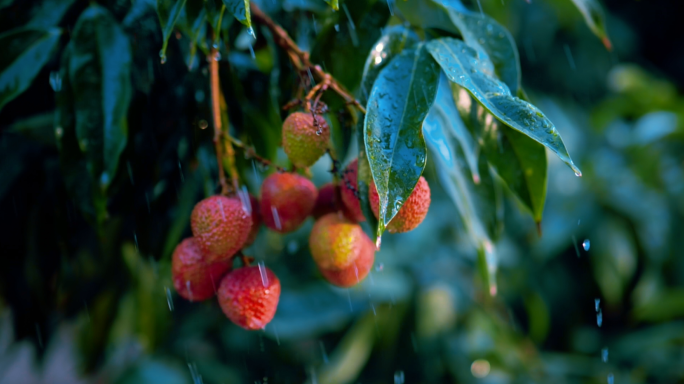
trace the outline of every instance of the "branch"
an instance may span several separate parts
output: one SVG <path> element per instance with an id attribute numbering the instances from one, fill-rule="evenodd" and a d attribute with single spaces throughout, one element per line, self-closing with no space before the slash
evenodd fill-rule
<path id="1" fill-rule="evenodd" d="M 286 171 L 281 167 L 276 165 L 270 161 L 258 155 L 254 149 L 248 146 L 241 141 L 227 134 L 228 141 L 230 141 L 234 146 L 239 148 L 244 151 L 245 155 L 249 158 L 253 159 L 266 166 L 270 166 L 275 167 L 278 171 L 282 172 Z"/>
<path id="2" fill-rule="evenodd" d="M 220 89 L 218 69 L 218 49 L 212 47 L 209 59 L 210 73 L 210 83 L 212 103 L 212 110 L 214 130 L 214 135 L 213 139 L 217 160 L 219 182 L 221 186 L 221 195 L 228 195 L 228 186 L 223 168 L 223 154 L 221 142 L 222 132 L 222 125 L 220 107 Z"/>
<path id="3" fill-rule="evenodd" d="M 270 30 L 274 37 L 275 42 L 288 53 L 293 63 L 298 70 L 308 70 L 317 81 L 322 82 L 329 78 L 329 87 L 345 100 L 346 104 L 353 105 L 358 109 L 365 114 L 366 110 L 340 83 L 329 74 L 322 70 L 319 65 L 313 65 L 309 59 L 309 53 L 302 50 L 290 37 L 286 31 L 269 17 L 252 1 L 250 7 L 252 19 L 254 22 L 262 24 Z"/>

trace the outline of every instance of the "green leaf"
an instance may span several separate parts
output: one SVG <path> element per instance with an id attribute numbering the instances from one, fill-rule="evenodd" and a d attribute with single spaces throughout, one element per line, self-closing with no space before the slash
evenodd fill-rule
<path id="1" fill-rule="evenodd" d="M 406 48 L 411 48 L 419 42 L 418 36 L 411 30 L 402 26 L 393 26 L 387 28 L 384 35 L 374 44 L 366 61 L 363 73 L 359 98 L 360 104 L 365 105 L 374 83 L 380 73 L 392 59 Z M 358 170 L 357 175 L 360 204 L 367 223 L 362 225 L 371 238 L 376 237 L 377 219 L 372 211 L 368 197 L 371 174 L 365 144 L 365 137 L 363 133 L 364 119 L 359 119 L 356 129 L 359 149 L 358 157 Z"/>
<path id="2" fill-rule="evenodd" d="M 486 54 L 493 64 L 495 73 L 509 88 L 513 95 L 518 95 L 521 88 L 521 71 L 518 51 L 514 40 L 508 30 L 492 18 L 483 14 L 469 11 L 459 1 L 447 0 L 436 0 L 445 6 L 450 18 L 459 30 L 465 42 L 479 52 Z"/>
<path id="3" fill-rule="evenodd" d="M 28 89 L 34 79 L 50 58 L 52 52 L 59 41 L 61 30 L 57 28 L 44 29 L 34 28 L 21 28 L 0 34 L 0 50 L 2 54 L 0 58 L 0 111 L 9 102 Z"/>
<path id="4" fill-rule="evenodd" d="M 325 0 L 325 2 L 329 4 L 333 9 L 334 10 L 339 10 L 339 0 Z"/>
<path id="5" fill-rule="evenodd" d="M 254 35 L 254 32 L 252 30 L 250 8 L 250 0 L 222 0 L 227 9 L 233 14 L 235 18 L 250 29 L 250 34 Z"/>
<path id="6" fill-rule="evenodd" d="M 504 124 L 526 135 L 547 147 L 557 154 L 579 176 L 581 172 L 572 161 L 557 130 L 551 122 L 538 108 L 527 102 L 511 95 L 510 91 L 506 85 L 492 76 L 484 72 L 488 66 L 481 59 L 475 50 L 459 40 L 451 38 L 443 38 L 427 42 L 427 48 L 446 74 L 449 80 L 464 88 L 495 117 Z"/>
<path id="7" fill-rule="evenodd" d="M 416 49 L 402 52 L 380 74 L 374 85 L 369 98 L 364 130 L 366 148 L 371 170 L 379 196 L 379 223 L 377 232 L 379 237 L 414 189 L 425 166 L 427 153 L 422 131 L 423 122 L 436 95 L 439 76 L 438 67 L 423 45 Z"/>
<path id="8" fill-rule="evenodd" d="M 459 34 L 459 31 L 453 23 L 443 7 L 433 1 L 427 0 L 401 0 L 394 2 L 397 8 L 408 22 L 412 25 L 418 26 L 422 28 L 433 28 L 438 29 L 455 34 Z"/>
<path id="9" fill-rule="evenodd" d="M 425 140 L 430 150 L 440 182 L 459 212 L 469 238 L 478 252 L 478 266 L 484 282 L 491 294 L 495 294 L 497 289 L 496 284 L 497 258 L 495 249 L 487 230 L 484 219 L 492 216 L 486 211 L 494 205 L 491 201 L 480 201 L 481 197 L 477 192 L 473 172 L 469 175 L 462 163 L 467 161 L 468 153 L 473 151 L 473 143 L 465 140 L 457 140 L 459 147 L 453 146 L 454 133 L 449 132 L 453 130 L 460 130 L 458 123 L 460 119 L 455 110 L 454 104 L 449 102 L 450 94 L 448 87 L 440 86 L 436 102 L 432 107 L 423 125 Z M 460 134 L 468 137 L 469 132 L 464 132 Z"/>
<path id="10" fill-rule="evenodd" d="M 107 10 L 97 5 L 92 5 L 82 13 L 73 30 L 71 55 L 68 68 L 68 73 L 73 91 L 76 122 L 76 131 L 81 151 L 86 154 L 90 173 L 99 184 L 101 189 L 106 189 L 115 175 L 120 155 L 126 145 L 127 137 L 127 112 L 131 97 L 130 69 L 131 63 L 131 53 L 128 38 Z"/>
<path id="11" fill-rule="evenodd" d="M 168 41 L 179 17 L 186 3 L 186 0 L 157 0 L 156 5 L 157 12 L 162 29 L 163 37 L 163 42 L 160 54 L 161 62 L 164 63 L 166 59 L 166 52 Z"/>
<path id="12" fill-rule="evenodd" d="M 519 198 L 521 202 L 533 215 L 536 222 L 541 221 L 546 195 L 547 169 L 547 161 L 545 147 L 523 134 L 500 123 L 463 88 L 452 83 L 452 88 L 455 101 L 462 120 L 473 134 L 481 147 L 477 150 L 483 152 L 489 163 L 506 184 L 511 192 Z"/>
<path id="13" fill-rule="evenodd" d="M 64 15 L 76 0 L 45 0 L 41 2 L 40 7 L 37 7 L 38 11 L 33 16 L 27 26 L 39 28 L 49 28 L 58 25 Z"/>
<path id="14" fill-rule="evenodd" d="M 585 19 L 585 21 L 590 29 L 596 36 L 600 38 L 606 49 L 610 50 L 612 49 L 612 45 L 606 31 L 605 17 L 603 9 L 598 0 L 572 0 Z"/>

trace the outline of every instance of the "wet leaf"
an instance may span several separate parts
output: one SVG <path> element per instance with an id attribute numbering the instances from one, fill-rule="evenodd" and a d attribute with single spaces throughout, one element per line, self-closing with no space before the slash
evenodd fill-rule
<path id="1" fill-rule="evenodd" d="M 73 31 L 71 52 L 68 68 L 68 73 L 73 91 L 76 128 L 76 133 L 81 151 L 86 154 L 89 172 L 99 184 L 101 189 L 105 190 L 115 176 L 120 155 L 126 145 L 127 137 L 127 112 L 131 97 L 130 69 L 131 63 L 131 53 L 128 38 L 107 10 L 96 5 L 92 5 L 82 13 Z"/>
<path id="2" fill-rule="evenodd" d="M 58 25 L 64 15 L 76 0 L 46 0 L 41 2 L 41 4 L 37 11 L 33 16 L 27 26 L 39 28 L 50 28 Z"/>
<path id="3" fill-rule="evenodd" d="M 582 14 L 589 28 L 602 42 L 608 51 L 612 49 L 612 45 L 606 31 L 605 17 L 603 9 L 598 0 L 572 0 L 578 9 Z"/>
<path id="4" fill-rule="evenodd" d="M 477 152 L 483 152 L 489 163 L 504 181 L 510 190 L 533 215 L 536 222 L 541 221 L 546 196 L 547 168 L 547 160 L 544 146 L 517 131 L 512 129 L 498 121 L 463 88 L 452 83 L 452 89 L 457 108 L 462 120 L 475 137 L 478 144 Z"/>
<path id="5" fill-rule="evenodd" d="M 380 73 L 392 59 L 406 48 L 411 48 L 419 42 L 418 36 L 411 30 L 402 26 L 392 26 L 387 29 L 385 33 L 372 47 L 364 68 L 359 98 L 360 104 L 365 105 L 374 83 Z M 370 230 L 362 225 L 371 238 L 376 237 L 377 220 L 371 209 L 368 196 L 371 174 L 365 144 L 365 137 L 363 133 L 364 119 L 359 119 L 356 129 L 359 149 L 358 158 L 358 171 L 357 175 L 360 204 Z"/>
<path id="6" fill-rule="evenodd" d="M 251 29 L 252 27 L 251 22 L 251 18 L 249 0 L 222 0 L 227 9 L 233 14 L 236 19 L 246 26 Z"/>
<path id="7" fill-rule="evenodd" d="M 338 10 L 339 8 L 339 0 L 325 0 L 334 10 Z"/>
<path id="8" fill-rule="evenodd" d="M 162 29 L 163 37 L 163 42 L 160 54 L 162 63 L 165 61 L 167 45 L 176 23 L 183 10 L 187 0 L 157 0 L 156 6 L 157 12 Z"/>
<path id="9" fill-rule="evenodd" d="M 36 28 L 23 28 L 9 31 L 0 35 L 0 50 L 2 54 L 0 58 L 0 111 L 9 102 L 28 89 L 34 79 L 50 58 L 52 52 L 57 45 L 62 31 L 57 28 L 44 29 Z"/>
<path id="10" fill-rule="evenodd" d="M 459 40 L 451 38 L 443 38 L 427 42 L 427 48 L 445 72 L 450 81 L 466 89 L 481 104 L 500 121 L 504 124 L 526 135 L 547 147 L 557 154 L 563 161 L 571 167 L 576 174 L 581 175 L 580 171 L 572 161 L 557 130 L 551 122 L 538 108 L 523 100 L 511 95 L 510 91 L 504 83 L 486 73 L 487 65 L 474 49 Z"/>
<path id="11" fill-rule="evenodd" d="M 508 30 L 491 17 L 478 12 L 472 12 L 465 8 L 460 1 L 448 0 L 436 0 L 444 6 L 451 20 L 460 32 L 465 42 L 482 54 L 486 55 L 494 66 L 494 72 L 509 88 L 513 95 L 518 95 L 521 88 L 521 73 L 519 55 L 515 42 Z"/>
<path id="12" fill-rule="evenodd" d="M 452 138 L 449 131 L 454 124 L 450 124 L 443 116 L 449 116 L 456 119 L 451 122 L 461 120 L 452 109 L 453 104 L 443 102 L 449 96 L 444 94 L 444 87 L 440 87 L 442 92 L 438 92 L 438 102 L 434 104 L 423 125 L 425 140 L 430 150 L 440 182 L 459 212 L 469 238 L 478 252 L 478 268 L 485 284 L 491 294 L 495 294 L 497 289 L 496 284 L 497 256 L 483 219 L 487 215 L 483 210 L 493 207 L 491 202 L 480 202 L 480 196 L 476 193 L 472 175 L 467 170 L 465 153 L 474 151 L 466 142 L 460 141 L 461 148 L 454 146 Z"/>
<path id="13" fill-rule="evenodd" d="M 410 24 L 424 28 L 435 28 L 455 34 L 459 34 L 459 31 L 450 19 L 449 15 L 445 11 L 443 7 L 433 1 L 419 0 L 403 0 L 394 2 L 398 9 Z"/>
<path id="14" fill-rule="evenodd" d="M 425 166 L 427 151 L 422 130 L 423 122 L 436 95 L 439 76 L 438 67 L 423 45 L 416 49 L 402 52 L 380 74 L 374 85 L 369 98 L 364 130 L 365 144 L 371 171 L 380 198 L 378 234 L 380 236 L 389 222 L 394 217 L 413 190 Z"/>

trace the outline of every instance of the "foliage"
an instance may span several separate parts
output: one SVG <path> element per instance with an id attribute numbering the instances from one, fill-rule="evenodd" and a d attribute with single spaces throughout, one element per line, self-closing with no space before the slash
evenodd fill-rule
<path id="1" fill-rule="evenodd" d="M 6 267 L 2 269 L 0 353 L 1 380 L 64 376 L 57 358 L 64 356 L 83 382 L 253 382 L 389 382 L 473 382 L 482 375 L 492 382 L 676 382 L 684 379 L 681 357 L 684 304 L 684 258 L 677 242 L 684 229 L 684 100 L 680 86 L 648 67 L 632 47 L 632 26 L 604 12 L 597 1 L 463 2 L 458 0 L 342 1 L 296 0 L 257 1 L 258 9 L 247 0 L 25 1 L 0 1 L 0 114 L 1 120 L 0 199 L 4 220 L 0 236 Z M 359 192 L 367 221 L 363 229 L 383 243 L 370 278 L 349 291 L 325 285 L 306 248 L 311 220 L 294 233 L 282 235 L 263 229 L 248 252 L 277 273 L 284 288 L 274 321 L 262 332 L 246 332 L 228 323 L 215 302 L 189 303 L 174 294 L 170 276 L 170 252 L 190 231 L 187 222 L 195 202 L 218 192 L 223 170 L 255 195 L 266 175 L 290 165 L 280 146 L 285 104 L 325 85 L 322 97 L 333 138 L 332 152 L 306 171 L 319 186 L 339 176 L 334 173 L 356 156 L 359 160 Z M 399 210 L 422 174 L 431 182 L 433 201 L 426 221 L 411 234 L 383 235 L 384 228 Z M 381 200 L 379 220 L 372 215 L 366 193 L 373 179 Z M 221 126 L 231 139 L 221 143 L 218 164 L 210 127 Z M 259 8 L 285 29 L 300 55 L 262 18 Z M 212 60 L 218 61 L 219 94 L 210 85 Z M 22 370 L 29 362 L 32 348 L 38 352 L 34 373 Z M 4 335 L 12 329 L 17 341 L 13 350 Z"/>

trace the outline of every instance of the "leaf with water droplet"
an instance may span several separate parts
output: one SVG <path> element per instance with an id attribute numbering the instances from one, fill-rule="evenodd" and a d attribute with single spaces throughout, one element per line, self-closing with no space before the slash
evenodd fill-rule
<path id="1" fill-rule="evenodd" d="M 391 26 L 386 29 L 382 37 L 372 46 L 364 68 L 359 97 L 360 104 L 365 105 L 374 83 L 381 71 L 390 63 L 393 58 L 404 50 L 415 46 L 419 40 L 418 36 L 411 30 L 403 26 Z M 356 127 L 359 151 L 358 156 L 358 170 L 357 177 L 360 203 L 366 222 L 361 225 L 371 239 L 376 237 L 377 219 L 372 212 L 368 195 L 371 172 L 366 152 L 365 135 L 361 134 L 364 128 L 364 119 L 359 119 Z M 383 60 L 376 60 L 377 56 Z M 383 93 L 378 97 L 383 98 Z"/>
<path id="2" fill-rule="evenodd" d="M 406 201 L 415 187 L 424 168 L 427 150 L 423 136 L 422 128 L 423 122 L 435 98 L 439 76 L 439 68 L 422 44 L 417 49 L 404 51 L 391 61 L 399 66 L 389 66 L 382 70 L 374 85 L 370 95 L 364 128 L 365 145 L 372 175 L 379 194 L 379 214 L 378 237 L 382 234 L 386 226 L 402 206 L 393 204 L 397 200 Z M 380 98 L 380 92 L 387 92 L 387 96 Z M 397 107 L 392 109 L 392 103 L 396 103 Z"/>
<path id="3" fill-rule="evenodd" d="M 222 0 L 227 9 L 233 14 L 236 19 L 251 30 L 251 34 L 254 35 L 251 22 L 250 4 L 250 0 Z"/>
<path id="4" fill-rule="evenodd" d="M 482 71 L 482 59 L 475 50 L 466 45 L 463 41 L 451 38 L 442 38 L 433 40 L 426 44 L 427 48 L 446 74 L 450 81 L 464 88 L 483 106 L 502 123 L 526 135 L 550 149 L 556 154 L 577 173 L 580 172 L 571 159 L 560 136 L 557 132 L 549 133 L 544 129 L 534 129 L 552 123 L 533 105 L 523 100 L 511 95 L 510 91 L 504 83 Z M 475 68 L 475 72 L 470 71 Z"/>
<path id="5" fill-rule="evenodd" d="M 40 28 L 19 28 L 0 34 L 0 45 L 2 52 L 2 59 L 0 63 L 0 111 L 9 102 L 25 91 L 31 84 L 33 80 L 50 58 L 54 49 L 58 45 L 61 30 L 57 28 L 44 29 Z"/>
<path id="6" fill-rule="evenodd" d="M 128 37 L 110 13 L 103 7 L 92 5 L 81 14 L 72 33 L 71 50 L 68 66 L 68 72 L 74 97 L 76 133 L 79 142 L 88 144 L 83 150 L 88 161 L 88 167 L 94 180 L 99 184 L 103 171 L 110 175 L 101 186 L 104 191 L 116 174 L 119 157 L 127 143 L 127 114 L 132 92 L 130 74 L 132 58 Z"/>
<path id="7" fill-rule="evenodd" d="M 606 31 L 605 19 L 605 15 L 602 7 L 598 0 L 572 0 L 585 19 L 585 21 L 590 29 L 602 42 L 608 51 L 612 49 L 612 45 Z"/>
<path id="8" fill-rule="evenodd" d="M 163 63 L 165 60 L 168 41 L 173 31 L 175 25 L 186 3 L 186 0 L 157 0 L 156 7 L 157 12 L 162 29 L 163 39 L 162 47 L 160 51 L 160 57 Z"/>

